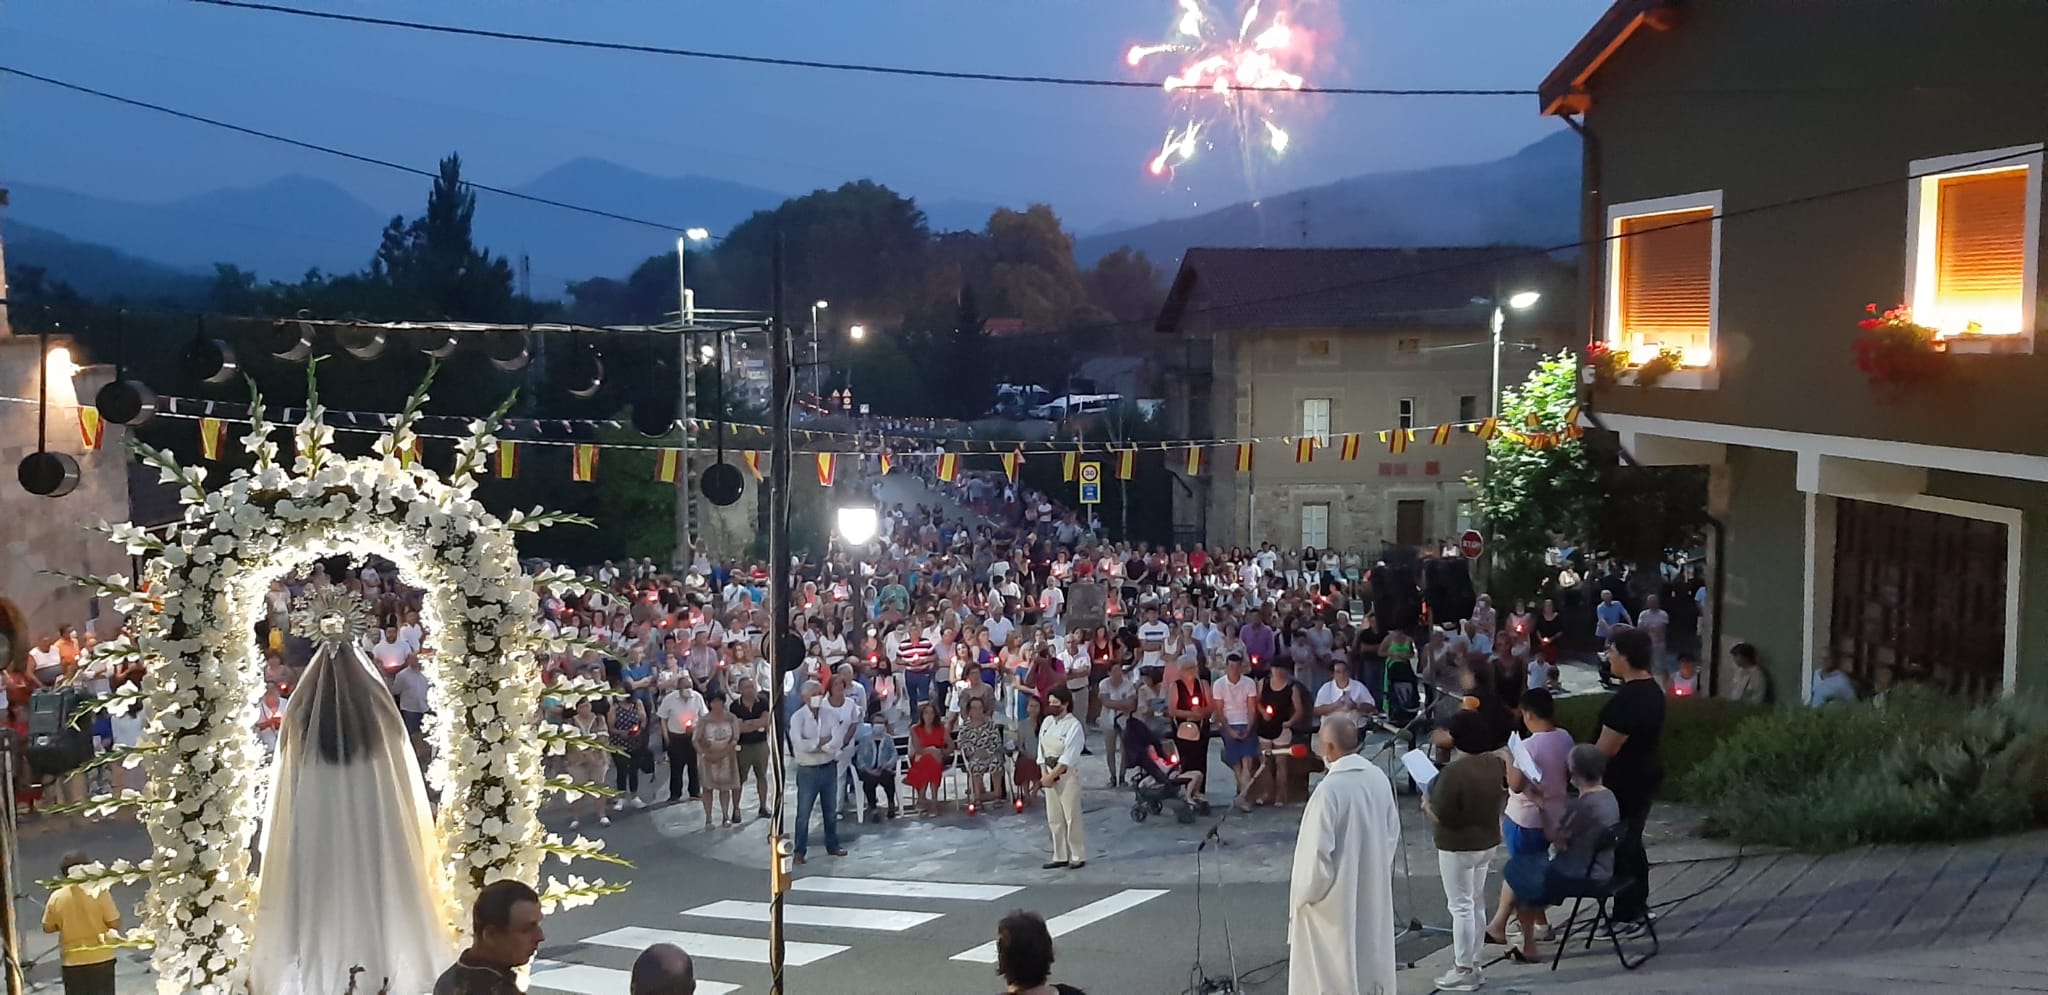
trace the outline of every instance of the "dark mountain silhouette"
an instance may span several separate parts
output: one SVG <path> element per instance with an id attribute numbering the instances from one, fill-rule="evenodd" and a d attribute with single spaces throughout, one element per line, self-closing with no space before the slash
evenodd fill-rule
<path id="1" fill-rule="evenodd" d="M 212 282 L 211 270 L 180 270 L 95 244 L 75 241 L 57 233 L 8 219 L 0 223 L 0 238 L 4 238 L 7 266 L 18 277 L 26 267 L 41 268 L 46 284 L 66 283 L 87 299 L 196 308 L 204 303 Z"/>

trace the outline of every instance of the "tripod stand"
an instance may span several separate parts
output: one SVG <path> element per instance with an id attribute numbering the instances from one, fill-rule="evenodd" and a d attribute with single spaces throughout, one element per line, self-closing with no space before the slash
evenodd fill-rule
<path id="1" fill-rule="evenodd" d="M 1396 812 L 1400 830 L 1398 848 L 1402 885 L 1402 893 L 1409 916 L 1406 922 L 1398 927 L 1395 936 L 1396 942 L 1411 935 L 1451 935 L 1451 929 L 1446 926 L 1424 924 L 1416 911 L 1406 820 L 1401 814 L 1397 803 Z M 1418 729 L 1427 723 L 1430 709 L 1425 705 L 1406 725 L 1398 727 L 1382 726 L 1389 736 L 1370 759 L 1384 763 L 1390 781 L 1396 781 L 1397 771 L 1394 759 L 1405 733 L 1413 743 Z"/>
<path id="2" fill-rule="evenodd" d="M 1227 845 L 1220 832 L 1237 808 L 1236 798 L 1205 834 L 1196 851 L 1196 874 L 1195 899 L 1197 921 L 1196 936 L 1197 953 L 1191 974 L 1189 991 L 1201 995 L 1242 995 L 1241 977 L 1235 955 L 1228 902 L 1223 909 L 1223 931 L 1229 970 L 1228 978 L 1211 978 L 1202 970 L 1200 962 L 1201 914 L 1201 856 L 1212 841 L 1219 847 Z M 1262 750 L 1249 781 L 1255 783 L 1271 764 L 1271 753 Z"/>

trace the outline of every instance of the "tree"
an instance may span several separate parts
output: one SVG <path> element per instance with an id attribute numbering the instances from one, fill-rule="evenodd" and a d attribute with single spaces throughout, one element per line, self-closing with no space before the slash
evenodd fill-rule
<path id="1" fill-rule="evenodd" d="M 1157 269 L 1142 251 L 1125 246 L 1101 258 L 1086 275 L 1087 295 L 1090 304 L 1117 322 L 1149 326 L 1157 317 L 1165 297 L 1164 283 Z"/>
<path id="2" fill-rule="evenodd" d="M 948 416 L 965 420 L 979 418 L 988 411 L 993 402 L 995 378 L 989 362 L 988 334 L 973 285 L 961 288 L 958 306 L 946 345 L 942 387 L 948 399 Z"/>
<path id="3" fill-rule="evenodd" d="M 460 177 L 460 156 L 452 154 L 442 160 L 423 215 L 408 222 L 395 216 L 386 226 L 368 275 L 390 292 L 393 301 L 410 304 L 434 317 L 484 321 L 511 320 L 516 312 L 512 269 L 508 261 L 476 246 L 473 237 L 475 193 Z"/>
<path id="4" fill-rule="evenodd" d="M 1491 586 L 1499 598 L 1536 594 L 1547 573 L 1544 556 L 1555 534 L 1583 547 L 1593 559 L 1614 558 L 1652 570 L 1670 550 L 1696 546 L 1705 520 L 1705 474 L 1697 468 L 1641 468 L 1628 465 L 1614 439 L 1600 432 L 1542 447 L 1532 446 L 1515 432 L 1504 432 L 1488 442 L 1485 474 L 1477 483 L 1479 508 L 1498 565 Z M 1502 392 L 1499 424 L 1511 429 L 1527 424 L 1531 414 L 1540 431 L 1557 432 L 1578 403 L 1579 362 L 1570 352 L 1540 361 L 1521 386 Z"/>

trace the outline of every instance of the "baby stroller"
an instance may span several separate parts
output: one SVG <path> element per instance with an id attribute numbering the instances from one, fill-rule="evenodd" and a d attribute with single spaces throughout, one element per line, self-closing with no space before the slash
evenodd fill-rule
<path id="1" fill-rule="evenodd" d="M 1123 755 L 1126 768 L 1135 773 L 1130 782 L 1135 797 L 1129 814 L 1134 822 L 1142 822 L 1151 815 L 1161 813 L 1168 802 L 1174 802 L 1176 820 L 1184 825 L 1210 813 L 1207 801 L 1197 803 L 1186 800 L 1192 777 L 1177 769 L 1178 758 L 1174 747 L 1166 743 L 1146 722 L 1132 718 L 1123 723 Z"/>

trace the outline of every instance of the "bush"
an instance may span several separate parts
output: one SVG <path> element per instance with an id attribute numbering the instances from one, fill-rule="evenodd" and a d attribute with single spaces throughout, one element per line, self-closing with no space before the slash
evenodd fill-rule
<path id="1" fill-rule="evenodd" d="M 1903 688 L 1883 707 L 1868 704 L 1777 711 L 1743 723 L 1685 778 L 1684 795 L 1707 808 L 1711 825 L 1741 841 L 1829 851 L 1867 843 L 1954 840 L 2048 824 L 2048 717 L 2039 701 L 2012 697 L 1976 703 Z"/>
<path id="2" fill-rule="evenodd" d="M 1677 801 L 1690 801 L 1689 774 L 1745 720 L 1770 712 L 1767 707 L 1713 698 L 1667 696 L 1667 718 L 1659 750 L 1666 776 L 1660 798 Z M 1609 699 L 1609 694 L 1580 694 L 1558 699 L 1555 718 L 1559 727 L 1569 731 L 1577 743 L 1596 743 L 1600 732 L 1599 712 Z"/>

